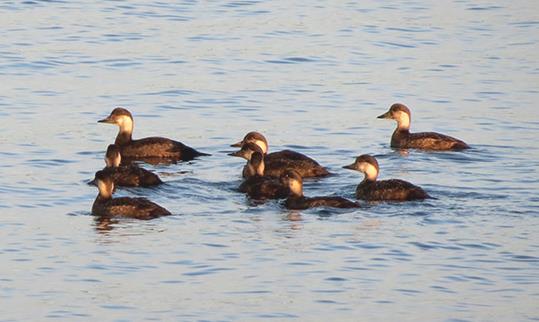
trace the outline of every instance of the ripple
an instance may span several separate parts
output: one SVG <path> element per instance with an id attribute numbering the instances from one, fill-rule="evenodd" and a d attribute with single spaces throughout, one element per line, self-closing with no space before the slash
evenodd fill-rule
<path id="1" fill-rule="evenodd" d="M 503 9 L 503 7 L 499 6 L 475 6 L 467 8 L 467 10 L 478 11 L 485 11 L 492 10 Z"/>
<path id="2" fill-rule="evenodd" d="M 431 320 L 491 320 L 494 306 L 497 321 L 533 320 L 537 315 L 537 236 L 539 224 L 537 117 L 537 67 L 533 56 L 537 28 L 536 5 L 530 1 L 502 7 L 495 3 L 460 2 L 455 4 L 421 1 L 386 3 L 371 1 L 338 3 L 320 2 L 226 1 L 222 2 L 32 1 L 0 3 L 6 14 L 0 25 L 4 31 L 0 51 L 0 74 L 4 77 L 0 99 L 0 173 L 0 239 L 2 318 L 9 321 L 58 320 L 248 320 L 358 320 L 358 307 L 363 320 L 417 320 L 417 312 Z M 303 152 L 330 168 L 334 175 L 318 180 L 305 180 L 305 195 L 342 195 L 352 199 L 361 175 L 340 168 L 358 154 L 369 153 L 380 157 L 383 178 L 402 178 L 426 187 L 437 199 L 422 202 L 366 204 L 361 210 L 314 209 L 298 212 L 287 212 L 278 201 L 256 204 L 236 192 L 244 163 L 226 157 L 230 144 L 252 129 L 266 134 L 273 152 L 287 148 Z M 97 190 L 85 183 L 103 165 L 102 156 L 119 129 L 95 124 L 104 111 L 121 104 L 142 118 L 135 122 L 135 138 L 164 134 L 213 153 L 211 157 L 171 164 L 141 164 L 165 178 L 165 185 L 151 189 L 117 189 L 116 196 L 144 196 L 178 214 L 147 223 L 125 218 L 97 218 L 89 211 Z M 379 121 L 375 118 L 395 100 L 411 105 L 416 131 L 438 131 L 466 139 L 474 148 L 460 152 L 394 151 L 388 145 L 395 124 Z"/>
<path id="3" fill-rule="evenodd" d="M 394 42 L 380 41 L 376 42 L 375 41 L 375 45 L 382 47 L 399 48 L 416 48 L 416 46 L 411 44 L 407 44 Z"/>
<path id="4" fill-rule="evenodd" d="M 317 58 L 297 57 L 289 57 L 285 58 L 276 60 L 268 60 L 264 61 L 267 63 L 276 64 L 293 64 L 306 63 L 317 62 L 321 61 L 321 60 Z"/>
<path id="5" fill-rule="evenodd" d="M 277 312 L 273 313 L 269 313 L 257 314 L 256 317 L 264 319 L 272 319 L 299 318 L 299 316 L 294 314 L 286 313 Z"/>
<path id="6" fill-rule="evenodd" d="M 218 273 L 226 271 L 230 271 L 235 270 L 232 268 L 208 268 L 196 271 L 186 272 L 181 275 L 190 276 L 194 276 L 209 275 Z"/>
<path id="7" fill-rule="evenodd" d="M 348 280 L 346 278 L 338 277 L 330 277 L 325 279 L 326 281 L 335 282 L 343 282 Z"/>
<path id="8" fill-rule="evenodd" d="M 170 97 L 180 96 L 191 95 L 195 93 L 196 92 L 188 90 L 182 89 L 178 89 L 176 90 L 168 90 L 164 91 L 154 92 L 143 93 L 142 95 L 156 96 L 172 96 Z"/>
<path id="9" fill-rule="evenodd" d="M 105 309 L 114 310 L 133 310 L 136 308 L 134 307 L 125 305 L 113 304 L 108 304 L 104 305 L 101 305 L 100 307 Z"/>
<path id="10" fill-rule="evenodd" d="M 539 263 L 539 257 L 530 256 L 526 255 L 512 255 L 508 256 L 508 258 L 513 261 L 522 262 L 535 263 Z"/>

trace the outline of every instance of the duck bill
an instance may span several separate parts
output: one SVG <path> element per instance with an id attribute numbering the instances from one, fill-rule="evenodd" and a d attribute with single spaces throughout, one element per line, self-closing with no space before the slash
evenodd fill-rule
<path id="1" fill-rule="evenodd" d="M 378 116 L 377 118 L 380 119 L 391 119 L 392 117 L 390 111 L 387 112 L 383 114 Z"/>
<path id="2" fill-rule="evenodd" d="M 240 141 L 236 143 L 229 145 L 232 147 L 242 147 L 243 141 Z"/>
<path id="3" fill-rule="evenodd" d="M 243 157 L 242 152 L 241 154 L 241 150 L 233 152 L 227 154 L 227 155 L 237 157 Z"/>
<path id="4" fill-rule="evenodd" d="M 347 165 L 343 166 L 343 168 L 351 170 L 355 170 L 354 164 L 349 164 L 351 165 Z"/>
<path id="5" fill-rule="evenodd" d="M 115 121 L 109 116 L 106 118 L 98 121 L 98 123 L 102 123 L 115 124 Z"/>

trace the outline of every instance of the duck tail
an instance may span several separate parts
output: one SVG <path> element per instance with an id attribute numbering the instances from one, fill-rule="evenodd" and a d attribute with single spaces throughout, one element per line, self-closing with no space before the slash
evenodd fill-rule
<path id="1" fill-rule="evenodd" d="M 196 157 L 203 156 L 210 156 L 212 155 L 207 153 L 196 151 L 195 149 Z"/>

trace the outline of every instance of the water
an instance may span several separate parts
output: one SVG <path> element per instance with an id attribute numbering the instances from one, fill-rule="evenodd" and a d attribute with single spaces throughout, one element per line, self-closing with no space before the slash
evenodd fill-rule
<path id="1" fill-rule="evenodd" d="M 145 2 L 141 1 L 10 1 L 0 4 L 2 35 L 0 45 L 0 211 L 0 321 L 254 320 L 425 321 L 538 321 L 539 273 L 538 267 L 539 199 L 538 87 L 539 83 L 539 5 L 533 1 L 378 2 L 278 1 Z M 255 206 L 233 190 L 239 183 L 243 161 L 226 156 L 232 144 L 252 129 L 267 135 L 272 151 L 290 147 L 310 155 L 337 174 L 331 178 L 306 182 L 305 195 L 336 194 L 351 198 L 361 175 L 340 168 L 359 154 L 368 153 L 378 156 L 382 178 L 402 178 L 422 186 L 437 199 L 423 202 L 373 204 L 356 211 L 310 210 L 290 213 L 275 202 Z M 145 196 L 173 211 L 174 216 L 150 221 L 122 220 L 100 221 L 89 214 L 97 189 L 86 184 L 103 165 L 103 153 L 116 134 L 116 127 L 95 123 L 117 106 L 127 106 L 135 116 L 135 137 L 162 135 L 178 139 L 213 156 L 187 163 L 145 167 L 158 173 L 167 183 L 155 189 L 120 189 L 116 195 Z M 413 109 L 413 131 L 436 130 L 466 140 L 474 149 L 455 153 L 396 152 L 388 147 L 394 123 L 375 119 L 396 101 L 405 103 Z"/>

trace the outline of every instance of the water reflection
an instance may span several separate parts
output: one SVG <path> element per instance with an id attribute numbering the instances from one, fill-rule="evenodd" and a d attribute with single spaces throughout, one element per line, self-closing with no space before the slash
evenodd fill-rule
<path id="1" fill-rule="evenodd" d="M 113 230 L 114 229 L 115 225 L 119 223 L 119 220 L 111 217 L 99 216 L 95 216 L 94 221 L 95 228 L 98 233 L 107 233 Z"/>

